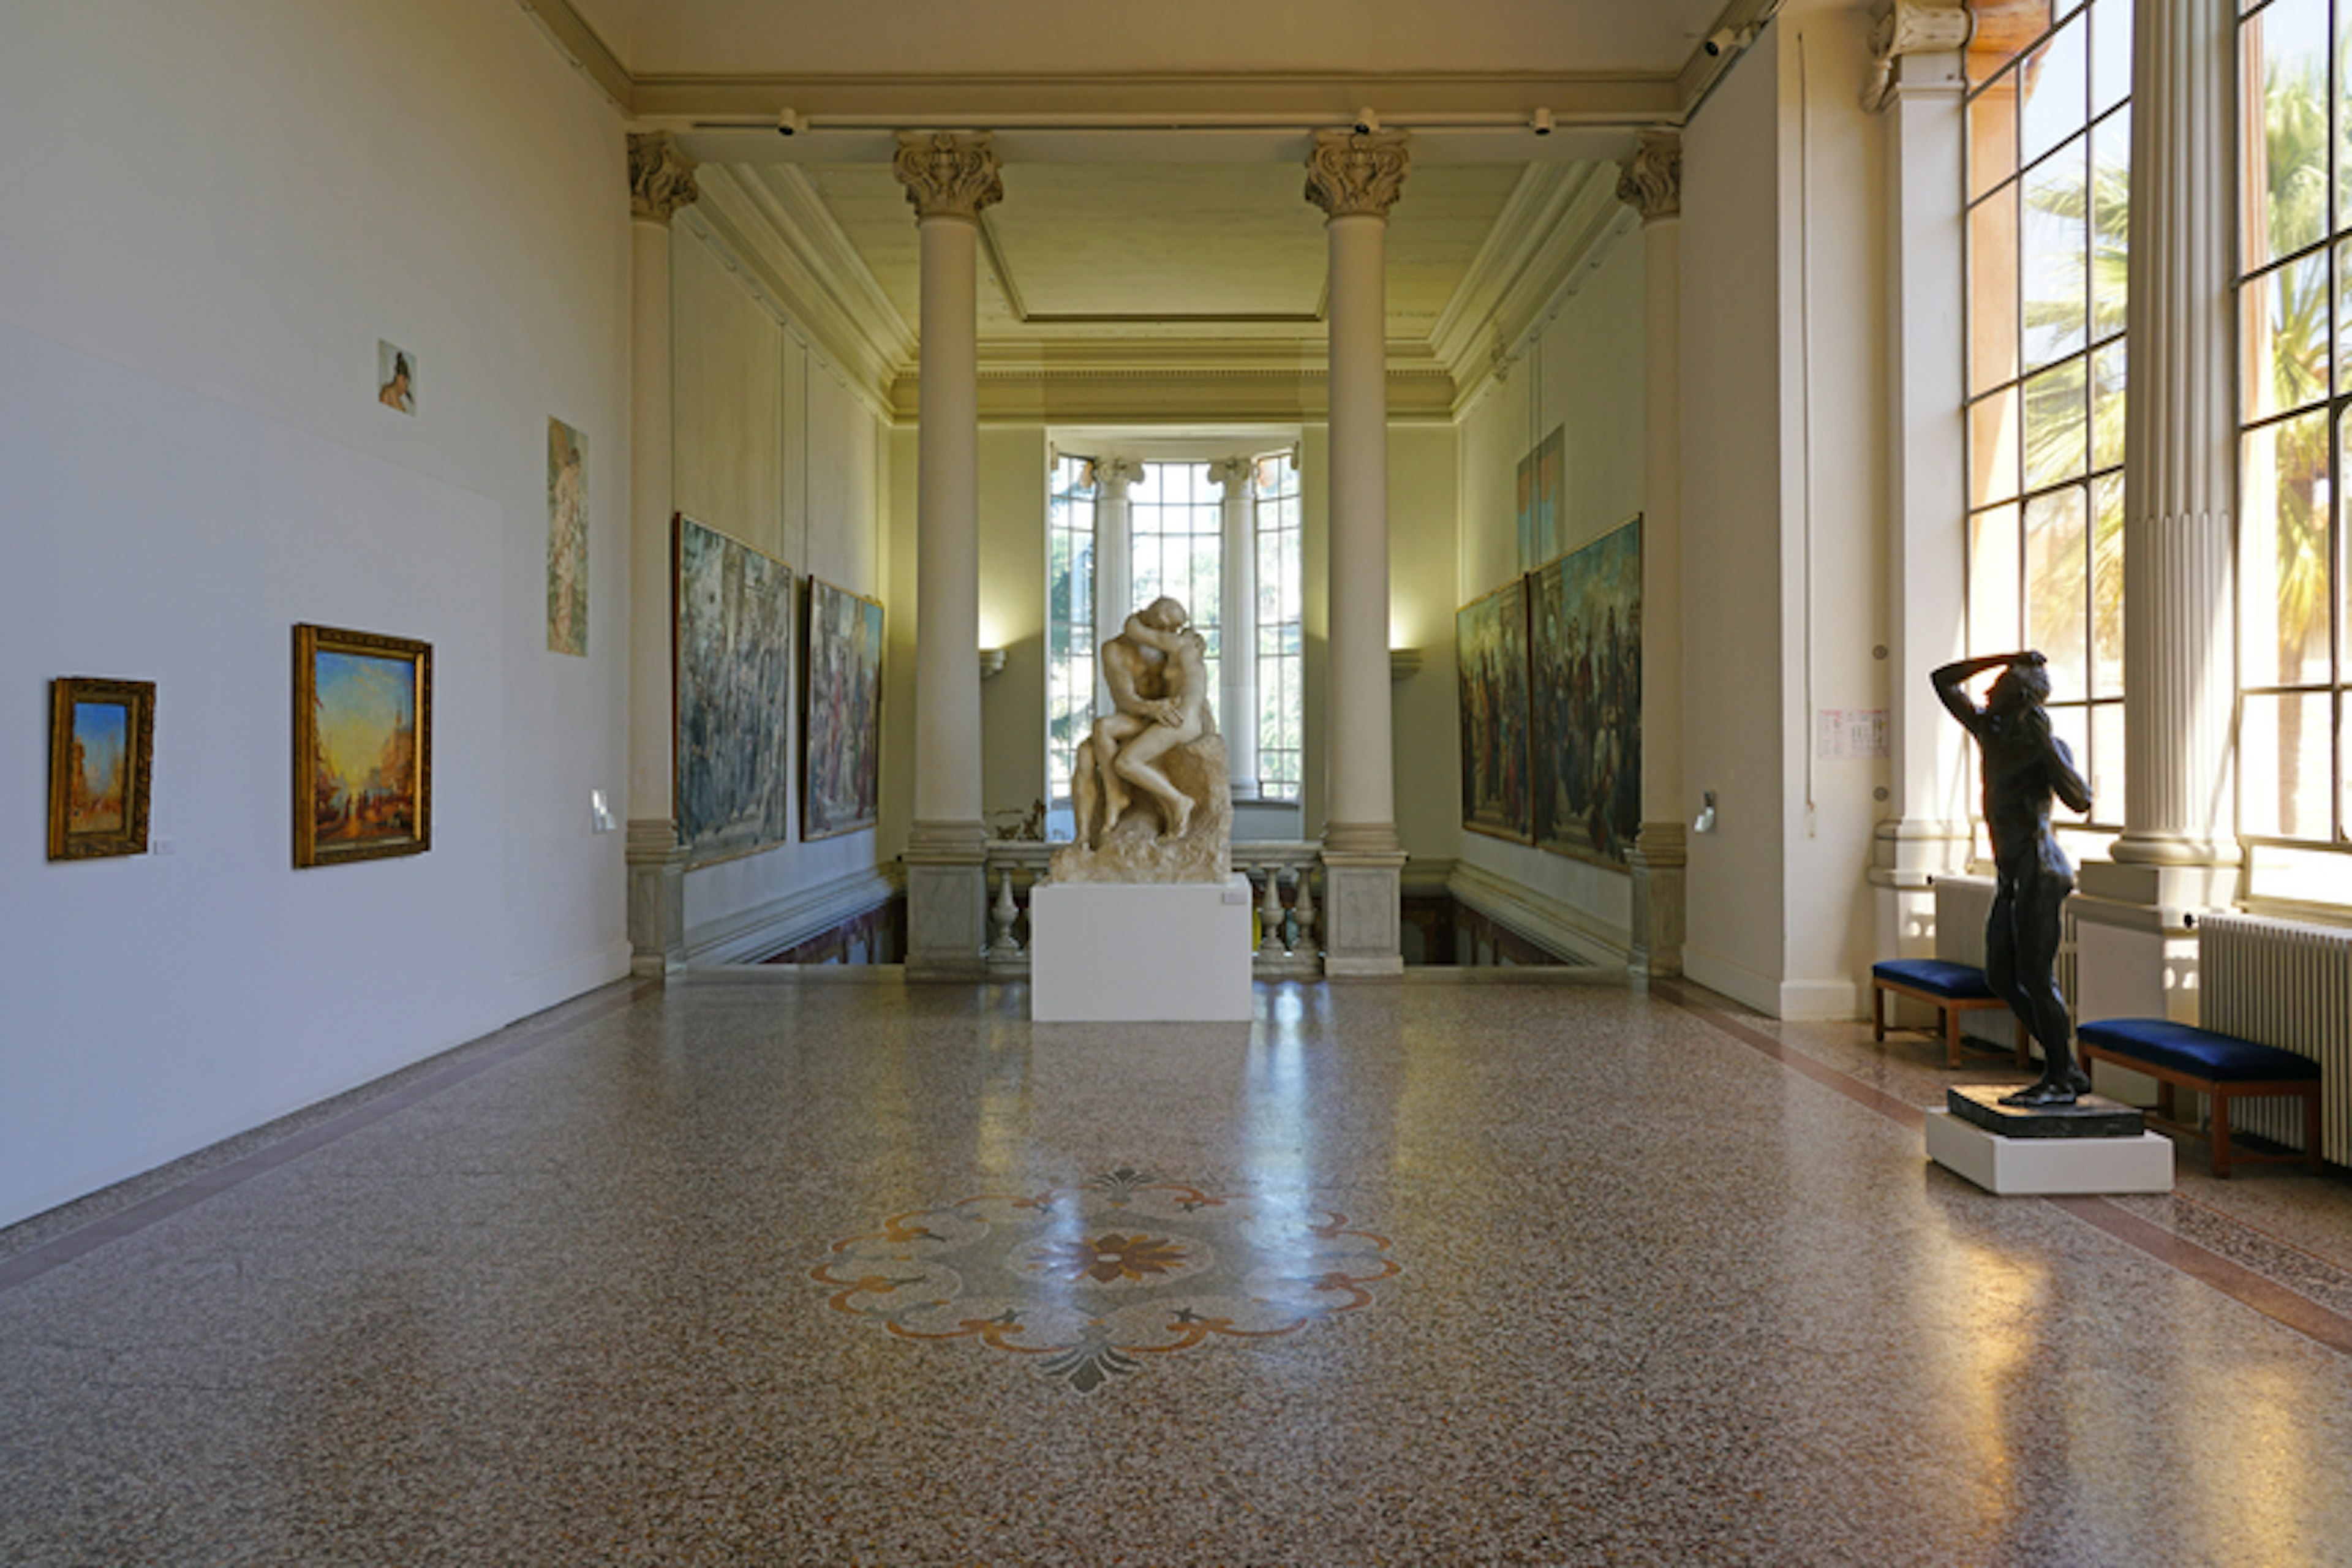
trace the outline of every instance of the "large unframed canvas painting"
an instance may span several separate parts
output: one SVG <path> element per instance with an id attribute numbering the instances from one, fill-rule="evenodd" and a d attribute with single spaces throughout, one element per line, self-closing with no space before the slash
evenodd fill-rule
<path id="1" fill-rule="evenodd" d="M 877 822 L 883 605 L 813 578 L 811 582 L 807 694 L 804 742 L 803 838 L 819 839 L 869 828 Z"/>
<path id="2" fill-rule="evenodd" d="M 1534 828 L 1537 843 L 1548 849 L 1612 867 L 1625 865 L 1641 821 L 1641 523 L 1638 518 L 1586 546 L 1552 561 L 1530 575 L 1534 731 Z"/>
<path id="3" fill-rule="evenodd" d="M 1564 426 L 1556 428 L 1520 460 L 1517 468 L 1517 531 L 1520 567 L 1526 571 L 1551 558 L 1559 552 L 1565 462 Z"/>
<path id="4" fill-rule="evenodd" d="M 675 618 L 676 653 L 676 806 L 679 838 L 690 866 L 742 855 L 787 839 L 790 832 L 793 572 L 786 564 L 680 516 L 676 524 Z"/>
<path id="5" fill-rule="evenodd" d="M 1465 826 L 1475 831 L 1524 841 L 1530 837 L 1528 777 L 1529 700 L 1526 579 L 1517 579 L 1457 612 L 1457 658 L 1460 694 L 1462 795 Z"/>
<path id="6" fill-rule="evenodd" d="M 549 520 L 547 566 L 547 647 L 551 651 L 577 656 L 586 655 L 588 632 L 588 525 L 587 440 L 584 435 L 556 419 L 549 419 L 548 489 Z"/>

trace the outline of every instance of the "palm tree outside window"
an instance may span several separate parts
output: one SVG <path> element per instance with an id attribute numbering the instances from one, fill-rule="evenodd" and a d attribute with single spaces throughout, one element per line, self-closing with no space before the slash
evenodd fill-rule
<path id="1" fill-rule="evenodd" d="M 2344 904 L 2347 821 L 2347 658 L 2341 476 L 2352 417 L 2352 121 L 2344 97 L 2352 88 L 2352 6 L 2331 0 L 2273 0 L 2245 6 L 2239 30 L 2241 500 L 2239 514 L 2239 833 L 2246 847 L 2251 894 Z"/>

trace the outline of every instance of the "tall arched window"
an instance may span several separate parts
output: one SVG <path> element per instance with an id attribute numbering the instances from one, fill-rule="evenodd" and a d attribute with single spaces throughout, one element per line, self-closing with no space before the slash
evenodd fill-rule
<path id="1" fill-rule="evenodd" d="M 2352 122 L 2344 100 L 2352 79 L 2352 6 L 2339 0 L 2271 0 L 2244 5 L 2240 26 L 2241 396 L 2239 832 L 2248 849 L 2252 893 L 2352 903 L 2346 889 L 2348 798 L 2347 616 L 2340 475 L 2352 418 Z"/>
<path id="2" fill-rule="evenodd" d="M 2049 655 L 2053 721 L 2092 781 L 2096 803 L 2091 826 L 2104 836 L 2124 822 L 2122 492 L 2132 0 L 2052 0 L 2052 4 L 1983 6 L 1969 49 L 1964 187 L 1967 203 L 1969 510 L 1968 645 L 1977 654 L 2035 646 Z"/>

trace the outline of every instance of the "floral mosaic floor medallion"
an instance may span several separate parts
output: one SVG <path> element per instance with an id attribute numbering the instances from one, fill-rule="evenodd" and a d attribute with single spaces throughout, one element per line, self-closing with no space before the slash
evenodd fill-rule
<path id="1" fill-rule="evenodd" d="M 1030 1362 L 1041 1374 L 1085 1395 L 1160 1357 L 1219 1341 L 1247 1342 L 1291 1336 L 1311 1323 L 1370 1305 L 1372 1286 L 1399 1273 L 1386 1238 L 1349 1227 L 1347 1215 L 1257 1194 L 1212 1194 L 1124 1167 L 1074 1185 L 1026 1195 L 984 1194 L 893 1216 L 877 1231 L 840 1240 L 811 1278 L 832 1289 L 835 1310 L 874 1321 L 893 1337 L 918 1342 L 965 1341 Z"/>

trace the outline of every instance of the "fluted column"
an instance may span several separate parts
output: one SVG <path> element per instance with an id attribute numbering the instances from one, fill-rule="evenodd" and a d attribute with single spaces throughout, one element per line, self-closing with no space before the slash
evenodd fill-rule
<path id="1" fill-rule="evenodd" d="M 1645 397 L 1642 558 L 1641 785 L 1643 822 L 1630 857 L 1632 922 L 1629 964 L 1636 973 L 1666 978 L 1682 973 L 1686 854 L 1682 776 L 1683 737 L 1680 325 L 1681 294 L 1680 135 L 1673 131 L 1642 132 L 1634 154 L 1622 168 L 1616 195 L 1641 214 L 1643 226 Z"/>
<path id="2" fill-rule="evenodd" d="M 1221 658 L 1221 700 L 1216 712 L 1228 753 L 1230 788 L 1234 800 L 1255 800 L 1259 795 L 1256 682 L 1256 626 L 1255 547 L 1251 482 L 1255 463 L 1238 456 L 1212 465 L 1209 476 L 1222 487 L 1223 567 L 1220 615 Z"/>
<path id="3" fill-rule="evenodd" d="M 913 820 L 908 843 L 909 979 L 975 978 L 984 974 L 988 935 L 978 668 L 977 280 L 978 213 L 1003 196 L 996 161 L 986 137 L 910 132 L 901 136 L 894 170 L 919 217 L 920 253 L 919 394 Z"/>
<path id="4" fill-rule="evenodd" d="M 2233 518 L 2237 500 L 2232 250 L 2237 229 L 2235 7 L 2220 0 L 2137 0 L 2134 11 L 2130 279 L 2124 489 L 2126 826 L 2106 860 L 2084 864 L 2073 908 L 2077 931 L 2076 1016 L 2156 1016 L 2195 1020 L 2197 947 L 2189 916 L 2234 899 L 2237 880 L 2231 731 L 2235 697 Z"/>
<path id="5" fill-rule="evenodd" d="M 2235 685 L 2233 519 L 2237 498 L 2232 245 L 2238 226 L 2233 158 L 2236 8 L 2210 0 L 2137 0 L 2135 21 L 2128 374 L 2124 484 L 2126 829 L 2112 847 L 2113 863 L 2085 877 L 2086 892 L 2161 910 L 2168 926 L 2183 912 L 2229 900 L 2236 886 L 2231 733 Z"/>
<path id="6" fill-rule="evenodd" d="M 1094 563 L 1095 621 L 1097 644 L 1118 636 L 1127 616 L 1137 607 L 1133 602 L 1129 487 L 1143 476 L 1140 463 L 1127 457 L 1098 457 L 1092 465 L 1096 499 Z M 1113 701 L 1097 658 L 1094 710 L 1098 717 L 1112 711 Z"/>
<path id="7" fill-rule="evenodd" d="M 1964 380 L 1962 245 L 1963 194 L 1954 174 L 1961 166 L 1965 84 L 1963 55 L 1972 19 L 1962 0 L 1899 0 L 1877 26 L 1866 107 L 1885 115 L 1892 179 L 1886 275 L 1890 294 L 1888 446 L 1891 508 L 1887 525 L 1888 633 L 1882 673 L 1892 732 L 1885 811 L 1874 827 L 1871 869 L 1877 956 L 1932 956 L 1935 950 L 1933 878 L 1966 864 L 1970 846 L 1964 733 L 1934 696 L 1927 676 L 1965 652 L 1965 600 L 1954 575 L 1966 556 L 1964 426 L 1956 392 Z"/>
<path id="8" fill-rule="evenodd" d="M 1329 437 L 1328 823 L 1324 840 L 1327 890 L 1326 968 L 1334 976 L 1401 973 L 1401 872 L 1404 858 L 1395 828 L 1391 671 L 1388 643 L 1389 567 L 1384 270 L 1387 215 L 1400 195 L 1410 161 L 1403 132 L 1318 131 L 1307 164 L 1307 196 L 1328 215 Z"/>
<path id="9" fill-rule="evenodd" d="M 677 150 L 666 132 L 628 136 L 631 224 L 630 751 L 626 843 L 628 926 L 635 973 L 661 973 L 684 963 L 684 855 L 676 832 L 674 800 L 671 540 L 673 508 L 671 221 L 675 212 L 698 199 L 693 161 Z"/>

